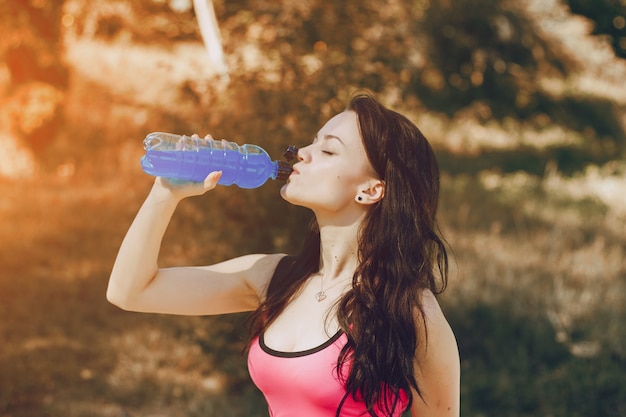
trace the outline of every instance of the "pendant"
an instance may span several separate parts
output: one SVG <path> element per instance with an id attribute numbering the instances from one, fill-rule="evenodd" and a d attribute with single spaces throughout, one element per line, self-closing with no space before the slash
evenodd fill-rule
<path id="1" fill-rule="evenodd" d="M 315 297 L 318 302 L 320 302 L 327 298 L 327 297 L 324 291 L 320 291 L 315 294 Z"/>

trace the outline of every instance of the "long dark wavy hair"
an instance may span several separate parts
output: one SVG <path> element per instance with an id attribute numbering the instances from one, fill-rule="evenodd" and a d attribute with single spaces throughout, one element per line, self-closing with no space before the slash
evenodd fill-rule
<path id="1" fill-rule="evenodd" d="M 425 319 L 421 296 L 425 288 L 437 295 L 445 289 L 448 276 L 448 257 L 436 221 L 440 185 L 438 164 L 430 144 L 415 125 L 404 116 L 385 107 L 370 94 L 361 93 L 352 97 L 347 109 L 357 112 L 361 137 L 371 165 L 385 184 L 385 196 L 370 208 L 359 230 L 358 266 L 354 274 L 352 288 L 339 300 L 336 311 L 339 324 L 348 339 L 338 358 L 337 368 L 340 373 L 344 364 L 351 363 L 348 375 L 342 375 L 348 393 L 364 401 L 370 416 L 376 416 L 374 409 L 380 410 L 390 417 L 398 405 L 399 396 L 403 390 L 412 402 L 411 387 L 422 397 L 422 392 L 414 371 L 415 355 L 418 344 L 424 345 L 426 334 L 417 331 L 418 326 L 425 329 Z M 311 274 L 318 271 L 320 259 L 320 237 L 318 225 L 313 219 L 299 254 L 286 260 L 288 264 L 274 278 L 264 302 L 250 317 L 250 343 L 264 331 L 281 313 L 290 299 Z"/>

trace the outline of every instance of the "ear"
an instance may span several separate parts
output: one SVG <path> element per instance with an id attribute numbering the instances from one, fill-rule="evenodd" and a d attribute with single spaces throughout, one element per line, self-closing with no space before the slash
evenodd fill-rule
<path id="1" fill-rule="evenodd" d="M 355 198 L 355 200 L 358 204 L 371 205 L 376 203 L 380 201 L 384 197 L 385 191 L 385 184 L 383 180 L 377 179 L 370 179 L 362 188 Z"/>

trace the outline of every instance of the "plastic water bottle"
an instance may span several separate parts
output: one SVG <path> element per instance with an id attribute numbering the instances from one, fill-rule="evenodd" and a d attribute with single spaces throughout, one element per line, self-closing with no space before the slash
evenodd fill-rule
<path id="1" fill-rule="evenodd" d="M 143 142 L 146 153 L 141 160 L 142 169 L 148 174 L 178 180 L 197 182 L 202 182 L 211 171 L 222 171 L 222 175 L 217 184 L 230 185 L 235 184 L 241 188 L 250 189 L 260 187 L 270 178 L 285 180 L 293 170 L 287 161 L 272 161 L 266 151 L 257 145 L 244 144 L 240 146 L 236 143 L 218 140 L 197 138 L 183 135 L 159 132 L 155 132 L 147 135 Z"/>

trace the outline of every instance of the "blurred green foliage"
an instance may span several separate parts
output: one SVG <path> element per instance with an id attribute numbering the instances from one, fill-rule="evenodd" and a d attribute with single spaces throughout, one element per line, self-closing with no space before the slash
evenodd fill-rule
<path id="1" fill-rule="evenodd" d="M 622 58 L 626 58 L 626 2 L 619 0 L 567 0 L 567 3 L 573 13 L 581 15 L 591 19 L 594 23 L 593 34 L 609 36 L 611 44 L 617 56 Z"/>
<path id="2" fill-rule="evenodd" d="M 506 305 L 499 307 L 479 305 L 462 310 L 453 310 L 450 318 L 459 337 L 459 342 L 462 359 L 462 416 L 501 415 L 521 417 L 542 415 L 587 417 L 594 416 L 621 417 L 626 410 L 623 400 L 626 396 L 626 386 L 621 382 L 626 362 L 625 358 L 609 354 L 591 359 L 573 357 L 564 346 L 556 341 L 551 324 L 540 317 L 518 316 L 510 312 Z"/>

